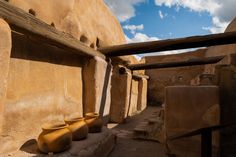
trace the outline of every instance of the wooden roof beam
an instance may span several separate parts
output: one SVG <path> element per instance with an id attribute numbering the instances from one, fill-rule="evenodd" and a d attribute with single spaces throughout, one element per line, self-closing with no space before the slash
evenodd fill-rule
<path id="1" fill-rule="evenodd" d="M 207 35 L 199 36 L 195 36 L 184 38 L 173 39 L 163 40 L 145 42 L 137 43 L 132 43 L 128 44 L 118 45 L 107 47 L 103 47 L 98 50 L 103 53 L 107 56 L 110 57 L 139 54 L 149 53 L 165 51 L 175 50 L 191 48 L 205 47 L 219 45 L 231 44 L 236 43 L 236 30 L 235 32 L 231 32 L 216 34 Z"/>
<path id="2" fill-rule="evenodd" d="M 180 67 L 191 66 L 204 65 L 208 64 L 212 64 L 216 63 L 220 61 L 225 57 L 223 56 L 218 56 L 216 57 L 210 57 L 202 59 L 197 58 L 191 59 L 184 61 L 174 62 L 156 63 L 152 63 L 136 64 L 132 64 L 127 66 L 128 69 L 133 70 L 138 70 L 151 69 L 155 69 L 172 68 Z"/>
<path id="3" fill-rule="evenodd" d="M 41 41 L 43 41 L 43 43 L 49 44 L 68 51 L 73 52 L 80 55 L 88 57 L 93 57 L 98 56 L 105 59 L 105 56 L 101 53 L 85 45 L 71 35 L 57 30 L 53 27 L 36 18 L 36 17 L 20 9 L 9 4 L 8 2 L 0 0 L 0 18 L 2 18 L 12 27 L 10 28 L 14 30 L 21 33 L 37 39 Z"/>

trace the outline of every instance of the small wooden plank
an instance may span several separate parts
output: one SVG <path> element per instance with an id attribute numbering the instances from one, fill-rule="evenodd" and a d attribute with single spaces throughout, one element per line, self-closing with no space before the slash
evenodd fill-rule
<path id="1" fill-rule="evenodd" d="M 131 70 L 136 70 L 153 69 L 159 69 L 166 68 L 181 67 L 190 66 L 203 65 L 216 63 L 220 61 L 225 57 L 223 56 L 219 56 L 217 57 L 210 57 L 202 59 L 191 59 L 186 61 L 174 62 L 158 63 L 135 64 L 131 65 L 133 64 L 126 66 Z"/>
<path id="2" fill-rule="evenodd" d="M 100 48 L 99 51 L 110 57 L 137 54 L 151 53 L 156 52 L 166 51 L 183 49 L 203 47 L 220 45 L 231 44 L 236 43 L 236 31 L 232 32 L 229 32 L 225 33 L 215 34 L 200 36 L 195 36 L 184 38 L 173 39 L 154 41 L 138 43 L 134 43 L 126 44 Z"/>
<path id="3" fill-rule="evenodd" d="M 73 52 L 77 54 L 85 56 L 92 57 L 98 56 L 104 59 L 105 59 L 105 56 L 101 53 L 95 50 L 84 45 L 78 40 L 71 35 L 57 30 L 53 27 L 36 18 L 36 17 L 18 8 L 11 5 L 7 2 L 0 0 L 0 18 L 2 18 L 7 22 L 8 22 L 12 29 L 19 32 L 40 40 L 47 44 L 49 44 L 68 51 Z"/>
<path id="4" fill-rule="evenodd" d="M 140 74 L 132 74 L 132 77 L 137 79 L 141 79 L 144 78 L 148 80 L 150 77 L 146 75 Z"/>

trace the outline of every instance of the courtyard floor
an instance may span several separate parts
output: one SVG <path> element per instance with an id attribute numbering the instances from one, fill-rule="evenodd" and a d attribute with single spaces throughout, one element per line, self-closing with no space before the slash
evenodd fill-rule
<path id="1" fill-rule="evenodd" d="M 133 129 L 142 121 L 150 116 L 152 112 L 158 111 L 158 107 L 149 107 L 141 113 L 128 119 L 126 123 L 117 125 L 115 124 L 109 124 L 108 127 L 112 129 L 113 132 L 117 134 L 117 143 L 115 147 L 109 156 L 110 157 L 167 157 L 166 153 L 165 155 L 165 150 L 163 145 L 159 143 L 154 141 L 140 140 L 134 140 L 132 137 L 133 133 Z"/>

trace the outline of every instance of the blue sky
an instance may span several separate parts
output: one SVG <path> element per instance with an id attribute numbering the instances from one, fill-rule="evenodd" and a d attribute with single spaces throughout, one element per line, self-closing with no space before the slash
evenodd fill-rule
<path id="1" fill-rule="evenodd" d="M 171 38 L 183 37 L 187 36 L 196 35 L 208 34 L 211 32 L 208 30 L 204 30 L 203 27 L 208 27 L 212 26 L 211 16 L 206 12 L 200 13 L 191 11 L 186 8 L 181 8 L 178 10 L 174 8 L 170 8 L 165 6 L 156 6 L 153 1 L 148 1 L 150 2 L 139 4 L 134 6 L 136 11 L 136 16 L 128 20 L 120 23 L 123 27 L 127 25 L 143 25 L 144 29 L 140 31 L 137 31 L 145 34 L 149 36 L 154 36 L 162 39 Z M 124 29 L 125 34 L 130 38 L 133 38 L 133 33 L 132 35 L 128 29 Z M 160 18 L 160 11 L 163 16 Z"/>
<path id="2" fill-rule="evenodd" d="M 198 35 L 202 35 L 214 33 L 223 33 L 230 21 L 232 21 L 236 16 L 236 0 L 104 0 L 107 5 L 120 22 L 125 34 L 127 42 L 140 42 L 165 39 L 176 38 Z M 175 51 L 169 52 L 163 54 L 172 53 L 178 53 L 184 51 Z"/>

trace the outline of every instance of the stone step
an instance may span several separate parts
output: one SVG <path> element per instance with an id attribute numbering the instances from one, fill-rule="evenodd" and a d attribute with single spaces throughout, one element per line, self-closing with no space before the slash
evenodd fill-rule
<path id="1" fill-rule="evenodd" d="M 163 120 L 159 117 L 152 117 L 148 119 L 148 123 L 151 124 L 160 123 L 158 124 L 163 124 Z"/>
<path id="2" fill-rule="evenodd" d="M 141 122 L 137 125 L 133 131 L 134 132 L 133 137 L 135 139 L 153 140 L 155 141 L 162 142 L 160 143 L 164 142 L 163 125 L 164 123 L 162 117 L 160 117 L 160 113 L 162 112 L 153 112 L 150 116 L 150 117 L 146 119 L 142 122 Z"/>
<path id="3" fill-rule="evenodd" d="M 107 157 L 114 147 L 116 142 L 116 137 L 110 130 L 105 127 L 104 126 L 101 133 L 94 133 L 88 134 L 88 137 L 84 140 L 78 141 L 74 141 L 72 142 L 72 146 L 69 150 L 62 153 L 52 154 L 42 154 L 37 151 L 24 151 L 20 150 L 14 153 L 11 153 L 11 156 L 24 157 L 36 157 L 34 156 L 41 157 L 96 157 Z M 28 146 L 32 148 L 38 147 L 36 146 Z"/>

